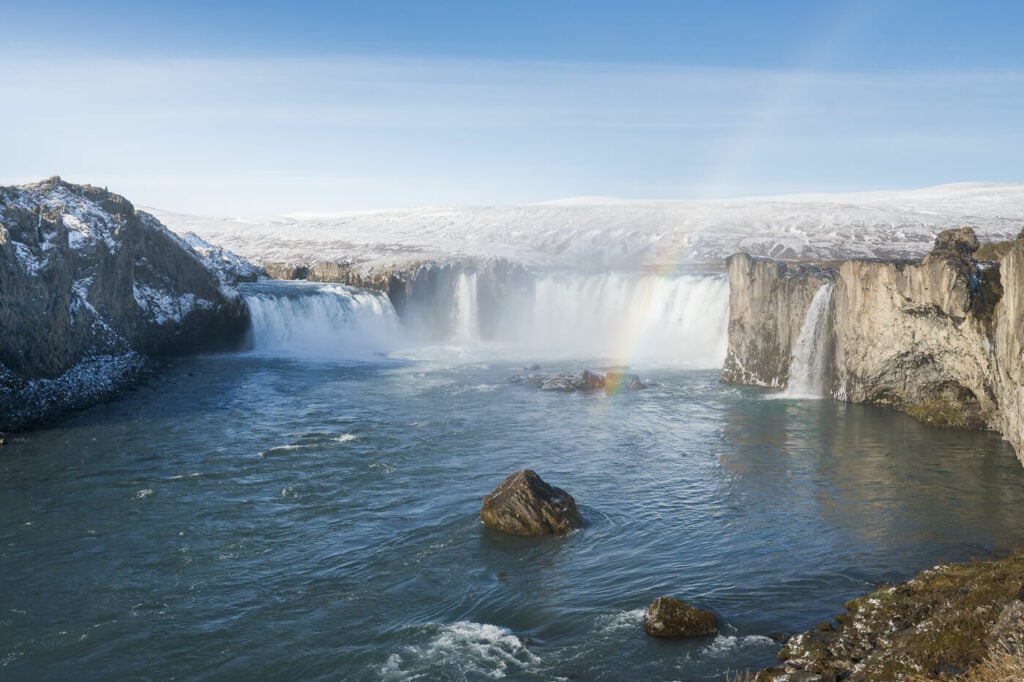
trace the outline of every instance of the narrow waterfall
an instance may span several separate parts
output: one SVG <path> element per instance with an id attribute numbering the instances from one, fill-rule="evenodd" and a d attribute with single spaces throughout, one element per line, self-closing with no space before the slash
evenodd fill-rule
<path id="1" fill-rule="evenodd" d="M 455 289 L 455 339 L 462 342 L 469 342 L 478 340 L 479 334 L 478 300 L 478 291 L 477 274 L 463 272 L 457 277 Z"/>
<path id="2" fill-rule="evenodd" d="M 398 347 L 403 336 L 401 325 L 387 296 L 379 292 L 338 285 L 317 285 L 276 282 L 263 282 L 245 287 L 245 296 L 252 320 L 253 351 L 262 355 L 328 360 L 369 360 Z"/>
<path id="3" fill-rule="evenodd" d="M 833 283 L 827 281 L 816 291 L 804 320 L 791 357 L 788 385 L 780 397 L 810 399 L 819 399 L 825 397 L 825 374 L 826 370 L 828 326 L 833 304 Z"/>

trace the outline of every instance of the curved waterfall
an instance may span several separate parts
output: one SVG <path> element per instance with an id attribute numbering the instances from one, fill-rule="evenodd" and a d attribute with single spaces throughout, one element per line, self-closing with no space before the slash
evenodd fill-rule
<path id="1" fill-rule="evenodd" d="M 337 285 L 316 285 L 303 283 L 262 282 L 245 287 L 245 297 L 251 314 L 253 350 L 257 353 L 274 356 L 322 359 L 368 360 L 397 348 L 403 335 L 399 320 L 390 301 L 383 293 Z"/>
<path id="2" fill-rule="evenodd" d="M 456 344 L 466 349 L 489 347 L 512 357 L 536 360 L 563 359 L 666 364 L 695 368 L 720 368 L 726 354 L 728 317 L 728 281 L 723 275 L 553 274 L 534 276 L 526 288 L 502 288 L 472 271 L 463 271 L 422 300 L 431 310 L 403 309 L 403 325 L 384 294 L 341 286 L 264 282 L 246 290 L 252 316 L 255 351 L 269 354 L 355 358 L 417 345 Z"/>

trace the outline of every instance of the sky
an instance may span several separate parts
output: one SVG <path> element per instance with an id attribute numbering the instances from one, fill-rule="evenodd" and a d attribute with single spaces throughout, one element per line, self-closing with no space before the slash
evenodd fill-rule
<path id="1" fill-rule="evenodd" d="M 416 206 L 525 203 L 589 195 L 658 199 L 714 198 L 801 192 L 900 189 L 964 181 L 1024 182 L 1024 42 L 1024 2 L 604 2 L 600 0 L 277 3 L 0 1 L 0 184 L 21 184 L 57 174 L 68 180 L 109 187 L 141 205 L 194 214 L 244 216 Z"/>

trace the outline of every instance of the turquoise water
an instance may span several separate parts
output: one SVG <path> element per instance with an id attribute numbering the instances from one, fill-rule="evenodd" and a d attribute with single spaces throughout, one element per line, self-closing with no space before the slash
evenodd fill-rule
<path id="1" fill-rule="evenodd" d="M 543 679 L 722 679 L 726 672 L 772 665 L 780 645 L 772 637 L 810 627 L 842 610 L 843 601 L 884 581 L 900 580 L 933 563 L 1002 553 L 1024 542 L 1024 469 L 996 435 L 934 430 L 887 410 L 822 401 L 766 400 L 761 390 L 722 386 L 715 370 L 634 366 L 651 388 L 617 395 L 544 392 L 506 381 L 523 363 L 501 357 L 500 349 L 474 355 L 452 345 L 350 362 L 246 353 L 181 358 L 125 398 L 19 437 L 0 450 L 0 677 L 7 679 Z M 480 499 L 512 471 L 527 467 L 574 495 L 588 525 L 562 538 L 518 538 L 495 533 L 479 523 Z M 641 631 L 642 608 L 664 594 L 716 611 L 722 635 L 686 641 L 652 640 Z M 573 371 L 593 364 L 561 360 L 542 369 Z"/>

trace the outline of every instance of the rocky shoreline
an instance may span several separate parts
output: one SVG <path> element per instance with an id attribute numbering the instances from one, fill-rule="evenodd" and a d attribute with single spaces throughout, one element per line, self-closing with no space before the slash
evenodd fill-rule
<path id="1" fill-rule="evenodd" d="M 922 571 L 906 583 L 880 587 L 865 596 L 846 602 L 845 612 L 813 629 L 790 637 L 779 654 L 781 665 L 744 676 L 744 682 L 853 682 L 958 679 L 986 682 L 1020 679 L 1024 666 L 1024 550 L 1003 559 L 941 565 Z"/>

